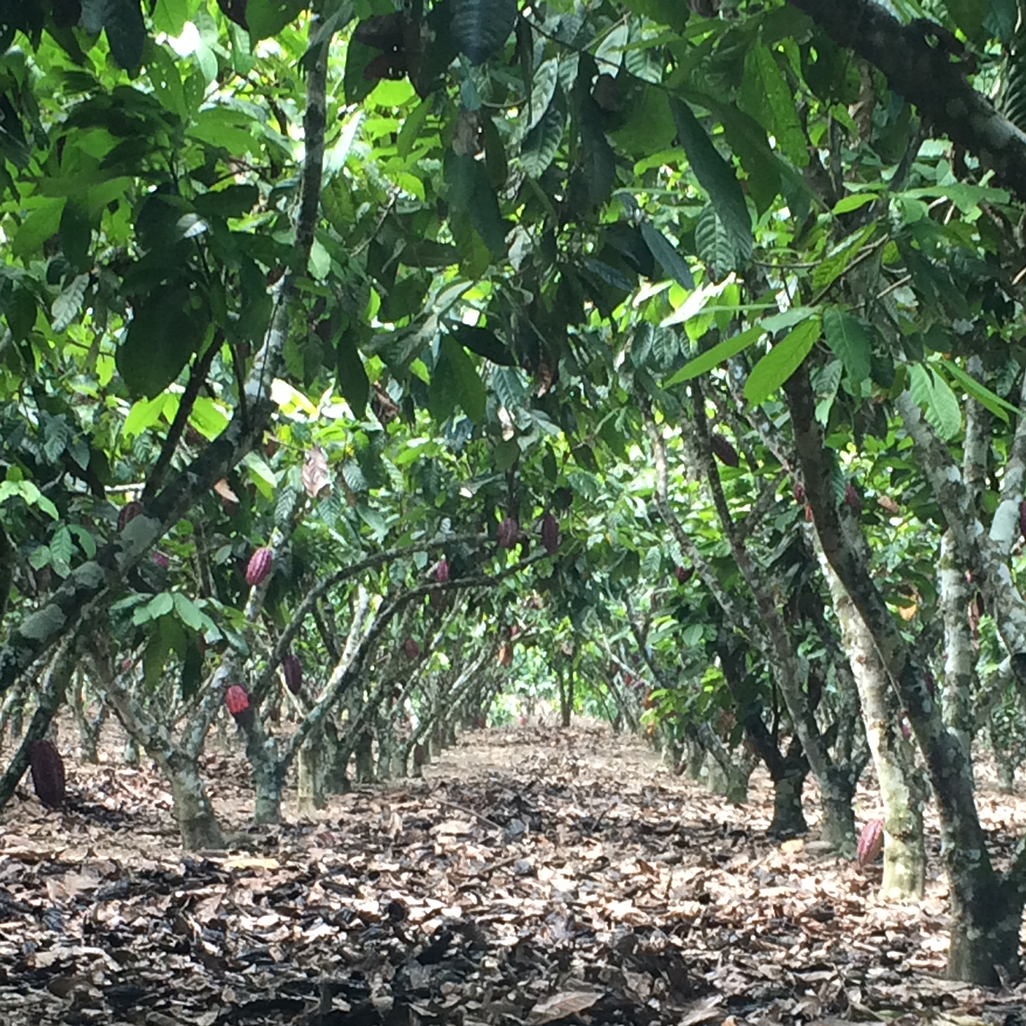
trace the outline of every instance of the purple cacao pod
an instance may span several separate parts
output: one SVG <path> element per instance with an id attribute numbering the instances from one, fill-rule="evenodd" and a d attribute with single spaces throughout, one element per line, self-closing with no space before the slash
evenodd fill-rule
<path id="1" fill-rule="evenodd" d="M 118 517 L 118 528 L 119 532 L 123 531 L 127 524 L 142 512 L 143 508 L 141 503 L 137 501 L 131 501 L 121 508 Z"/>
<path id="2" fill-rule="evenodd" d="M 446 559 L 442 558 L 436 565 L 434 571 L 434 578 L 436 582 L 447 582 L 449 579 L 449 565 Z"/>
<path id="3" fill-rule="evenodd" d="M 406 656 L 410 661 L 417 659 L 420 654 L 420 648 L 418 643 L 413 639 L 408 636 L 403 645 L 403 649 Z"/>
<path id="4" fill-rule="evenodd" d="M 270 548 L 262 547 L 254 551 L 248 563 L 246 573 L 246 583 L 250 586 L 256 586 L 263 582 L 269 574 L 272 563 L 272 552 Z"/>
<path id="5" fill-rule="evenodd" d="M 508 516 L 499 524 L 497 535 L 499 548 L 509 549 L 513 548 L 516 544 L 519 538 L 520 528 L 517 518 L 512 516 Z"/>
<path id="6" fill-rule="evenodd" d="M 845 490 L 844 502 L 854 513 L 860 513 L 862 506 L 860 496 L 852 483 L 848 483 Z"/>
<path id="7" fill-rule="evenodd" d="M 153 551 L 151 554 L 151 561 L 160 568 L 165 570 L 168 569 L 169 563 L 169 557 L 165 553 L 158 551 Z"/>
<path id="8" fill-rule="evenodd" d="M 884 823 L 880 818 L 867 821 L 860 834 L 857 845 L 857 858 L 859 866 L 863 867 L 873 862 L 882 851 L 884 839 Z"/>
<path id="9" fill-rule="evenodd" d="M 710 442 L 713 453 L 724 464 L 731 467 L 737 467 L 739 464 L 739 457 L 737 452 L 728 440 L 721 435 L 714 433 L 710 435 Z"/>
<path id="10" fill-rule="evenodd" d="M 686 568 L 682 566 L 678 566 L 676 569 L 675 574 L 677 582 L 682 585 L 685 584 L 690 580 L 694 573 L 694 568 L 693 566 Z"/>
<path id="11" fill-rule="evenodd" d="M 30 751 L 30 766 L 34 790 L 41 803 L 48 808 L 55 809 L 63 805 L 66 791 L 64 766 L 62 758 L 53 743 L 47 740 L 38 740 L 33 742 Z"/>
<path id="12" fill-rule="evenodd" d="M 541 529 L 541 538 L 543 546 L 549 554 L 553 554 L 558 550 L 559 544 L 559 527 L 556 518 L 550 513 L 546 513 L 542 520 Z"/>
<path id="13" fill-rule="evenodd" d="M 803 506 L 805 502 L 805 493 L 803 485 L 799 482 L 795 480 L 793 487 L 793 493 L 796 503 Z"/>
<path id="14" fill-rule="evenodd" d="M 289 653 L 282 658 L 282 668 L 285 680 L 286 686 L 291 693 L 295 695 L 299 694 L 302 688 L 303 681 L 301 664 L 297 656 L 293 653 Z"/>

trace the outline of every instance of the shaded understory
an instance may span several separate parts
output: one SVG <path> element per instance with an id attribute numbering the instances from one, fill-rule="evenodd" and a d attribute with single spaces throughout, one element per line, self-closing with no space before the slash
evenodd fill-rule
<path id="1" fill-rule="evenodd" d="M 757 778 L 749 805 L 735 807 L 666 771 L 640 741 L 591 730 L 525 729 L 471 733 L 422 779 L 337 797 L 316 822 L 291 818 L 288 826 L 236 837 L 237 850 L 208 857 L 180 855 L 168 796 L 157 776 L 113 766 L 71 767 L 71 809 L 47 814 L 24 787 L 0 820 L 0 1009 L 5 1023 L 248 1024 L 432 1024 L 609 1023 L 640 1024 L 872 1021 L 905 1013 L 911 1023 L 964 1015 L 965 1021 L 1020 1026 L 1026 987 L 1001 994 L 944 982 L 946 904 L 933 835 L 927 899 L 909 906 L 877 903 L 878 866 L 863 873 L 799 840 L 773 844 L 763 837 L 772 813 L 771 792 Z M 253 801 L 240 757 L 221 753 L 204 765 L 220 816 L 240 830 Z M 1026 802 L 983 791 L 980 806 L 1003 854 L 1026 822 Z M 860 794 L 859 821 L 878 815 L 872 791 Z"/>

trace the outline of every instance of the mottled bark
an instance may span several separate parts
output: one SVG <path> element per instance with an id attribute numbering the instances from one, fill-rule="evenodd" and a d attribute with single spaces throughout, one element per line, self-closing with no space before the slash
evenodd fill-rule
<path id="1" fill-rule="evenodd" d="M 973 729 L 972 690 L 975 672 L 975 656 L 967 613 L 971 595 L 966 582 L 966 569 L 958 558 L 952 531 L 946 531 L 942 537 L 940 562 L 938 568 L 938 599 L 944 626 L 944 645 L 945 657 L 943 681 L 940 690 L 943 722 L 952 736 L 962 748 L 972 769 L 971 746 Z"/>

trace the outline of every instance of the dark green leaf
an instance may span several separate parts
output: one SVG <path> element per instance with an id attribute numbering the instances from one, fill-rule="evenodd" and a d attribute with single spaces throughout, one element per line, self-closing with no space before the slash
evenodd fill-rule
<path id="1" fill-rule="evenodd" d="M 451 0 L 451 31 L 460 51 L 465 54 L 473 64 L 479 64 L 502 49 L 513 30 L 517 14 L 517 0 Z"/>
<path id="2" fill-rule="evenodd" d="M 453 335 L 462 346 L 500 366 L 515 366 L 515 361 L 507 346 L 489 329 L 460 324 L 454 326 L 450 329 Z"/>
<path id="3" fill-rule="evenodd" d="M 652 255 L 661 266 L 668 276 L 676 280 L 680 285 L 689 290 L 694 289 L 695 285 L 691 272 L 687 264 L 666 237 L 648 221 L 641 223 L 641 234 Z"/>
<path id="4" fill-rule="evenodd" d="M 339 389 L 346 399 L 356 418 L 361 419 L 365 416 L 370 389 L 370 383 L 361 357 L 357 347 L 357 339 L 354 332 L 348 330 L 341 333 L 336 344 L 336 366 Z"/>
<path id="5" fill-rule="evenodd" d="M 823 327 L 825 339 L 835 354 L 843 362 L 850 381 L 855 388 L 871 374 L 872 339 L 866 326 L 856 318 L 845 312 L 834 309 L 825 311 L 823 319 Z"/>

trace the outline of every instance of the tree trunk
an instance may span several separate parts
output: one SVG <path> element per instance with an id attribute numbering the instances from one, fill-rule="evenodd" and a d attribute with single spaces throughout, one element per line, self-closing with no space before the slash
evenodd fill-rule
<path id="1" fill-rule="evenodd" d="M 327 805 L 325 794 L 325 747 L 322 731 L 313 731 L 307 737 L 297 756 L 297 795 L 299 811 L 303 813 L 324 809 Z"/>
<path id="2" fill-rule="evenodd" d="M 195 761 L 177 752 L 171 754 L 166 763 L 172 791 L 174 816 L 179 829 L 183 848 L 187 850 L 220 849 L 224 848 L 224 837 L 209 801 Z"/>
<path id="3" fill-rule="evenodd" d="M 808 832 L 808 826 L 803 813 L 802 794 L 806 772 L 792 770 L 773 779 L 774 814 L 768 832 L 772 837 L 787 838 L 802 835 Z"/>

